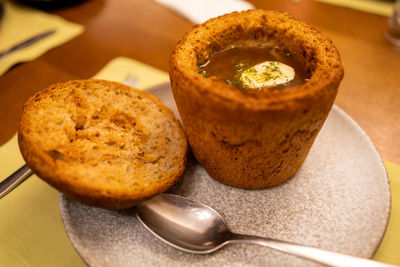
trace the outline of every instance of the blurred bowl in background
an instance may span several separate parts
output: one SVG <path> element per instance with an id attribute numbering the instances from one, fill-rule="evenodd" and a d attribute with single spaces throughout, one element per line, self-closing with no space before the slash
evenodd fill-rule
<path id="1" fill-rule="evenodd" d="M 21 4 L 28 5 L 34 7 L 43 9 L 54 8 L 59 8 L 77 4 L 86 0 L 12 0 L 15 2 Z"/>
<path id="2" fill-rule="evenodd" d="M 3 0 L 0 0 L 0 23 L 4 15 L 4 9 Z"/>

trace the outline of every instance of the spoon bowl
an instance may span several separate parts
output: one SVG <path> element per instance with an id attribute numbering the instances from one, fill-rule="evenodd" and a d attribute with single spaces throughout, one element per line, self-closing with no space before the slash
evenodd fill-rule
<path id="1" fill-rule="evenodd" d="M 262 237 L 238 234 L 230 231 L 224 219 L 217 211 L 206 205 L 181 196 L 169 194 L 161 194 L 151 199 L 143 202 L 136 206 L 137 214 L 138 219 L 147 229 L 164 242 L 176 248 L 190 253 L 203 254 L 210 253 L 215 251 L 230 243 L 249 243 L 261 245 L 306 259 L 329 266 L 393 266 L 375 261 L 323 250 L 317 248 L 299 245 L 287 242 Z"/>
<path id="2" fill-rule="evenodd" d="M 162 194 L 142 203 L 136 207 L 139 219 L 146 228 L 162 240 L 176 248 L 189 252 L 199 254 L 204 254 L 212 252 L 218 249 L 225 242 L 230 239 L 231 235 L 226 223 L 219 213 L 210 207 L 204 204 L 196 202 L 187 198 L 169 194 Z"/>

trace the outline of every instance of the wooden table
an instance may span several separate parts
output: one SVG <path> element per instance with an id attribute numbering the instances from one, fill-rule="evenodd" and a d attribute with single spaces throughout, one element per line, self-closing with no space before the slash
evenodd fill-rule
<path id="1" fill-rule="evenodd" d="M 16 133 L 23 104 L 34 92 L 52 83 L 72 79 L 88 78 L 95 74 L 110 60 L 118 56 L 127 56 L 143 62 L 165 71 L 168 71 L 168 59 L 176 43 L 185 32 L 191 28 L 192 24 L 182 17 L 150 0 L 88 0 L 80 4 L 66 8 L 49 11 L 60 15 L 68 20 L 82 24 L 86 27 L 84 33 L 71 41 L 48 52 L 36 60 L 16 66 L 0 78 L 0 145 Z M 384 159 L 400 164 L 400 47 L 396 47 L 387 42 L 384 36 L 387 26 L 387 18 L 312 1 L 304 0 L 297 3 L 289 0 L 274 1 L 252 0 L 257 8 L 272 9 L 286 11 L 316 27 L 331 38 L 340 51 L 345 69 L 345 77 L 341 85 L 336 101 L 338 105 L 357 121 L 370 137 Z"/>

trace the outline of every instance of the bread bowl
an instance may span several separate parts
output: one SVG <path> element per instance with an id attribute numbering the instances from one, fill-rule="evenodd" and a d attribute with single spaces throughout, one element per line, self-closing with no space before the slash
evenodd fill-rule
<path id="1" fill-rule="evenodd" d="M 174 96 L 191 148 L 196 159 L 207 171 L 211 177 L 225 184 L 246 189 L 258 189 L 278 185 L 294 175 L 302 165 L 334 102 L 340 82 L 344 73 L 339 53 L 331 41 L 316 29 L 288 14 L 276 11 L 256 10 L 236 12 L 211 19 L 203 24 L 194 26 L 178 43 L 170 59 L 170 79 Z M 260 90 L 260 92 L 245 93 L 231 85 L 219 80 L 215 76 L 205 77 L 199 73 L 199 67 L 209 60 L 212 55 L 231 47 L 250 47 L 258 44 L 276 46 L 287 51 L 301 63 L 309 75 L 309 79 L 304 84 L 283 90 Z"/>

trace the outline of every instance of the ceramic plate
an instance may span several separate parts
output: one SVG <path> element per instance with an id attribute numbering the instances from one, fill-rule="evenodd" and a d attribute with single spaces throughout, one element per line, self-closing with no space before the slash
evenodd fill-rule
<path id="1" fill-rule="evenodd" d="M 386 172 L 380 157 L 370 140 L 357 124 L 339 108 L 334 105 L 304 164 L 297 174 L 280 186 L 262 190 L 245 190 L 226 186 L 210 178 L 204 169 L 193 160 L 189 160 L 187 169 L 179 183 L 168 191 L 172 193 L 179 194 L 210 205 L 224 216 L 230 228 L 235 232 L 264 236 L 362 257 L 371 257 L 377 248 L 384 234 L 390 213 L 390 188 Z M 66 231 L 73 245 L 84 261 L 91 266 L 293 266 L 313 266 L 313 263 L 263 247 L 243 244 L 231 245 L 215 253 L 207 255 L 194 255 L 179 251 L 163 243 L 146 230 L 136 218 L 134 208 L 120 211 L 112 211 L 87 206 L 73 201 L 60 194 L 60 208 Z M 161 99 L 176 112 L 169 85 L 161 85 L 150 90 Z"/>

